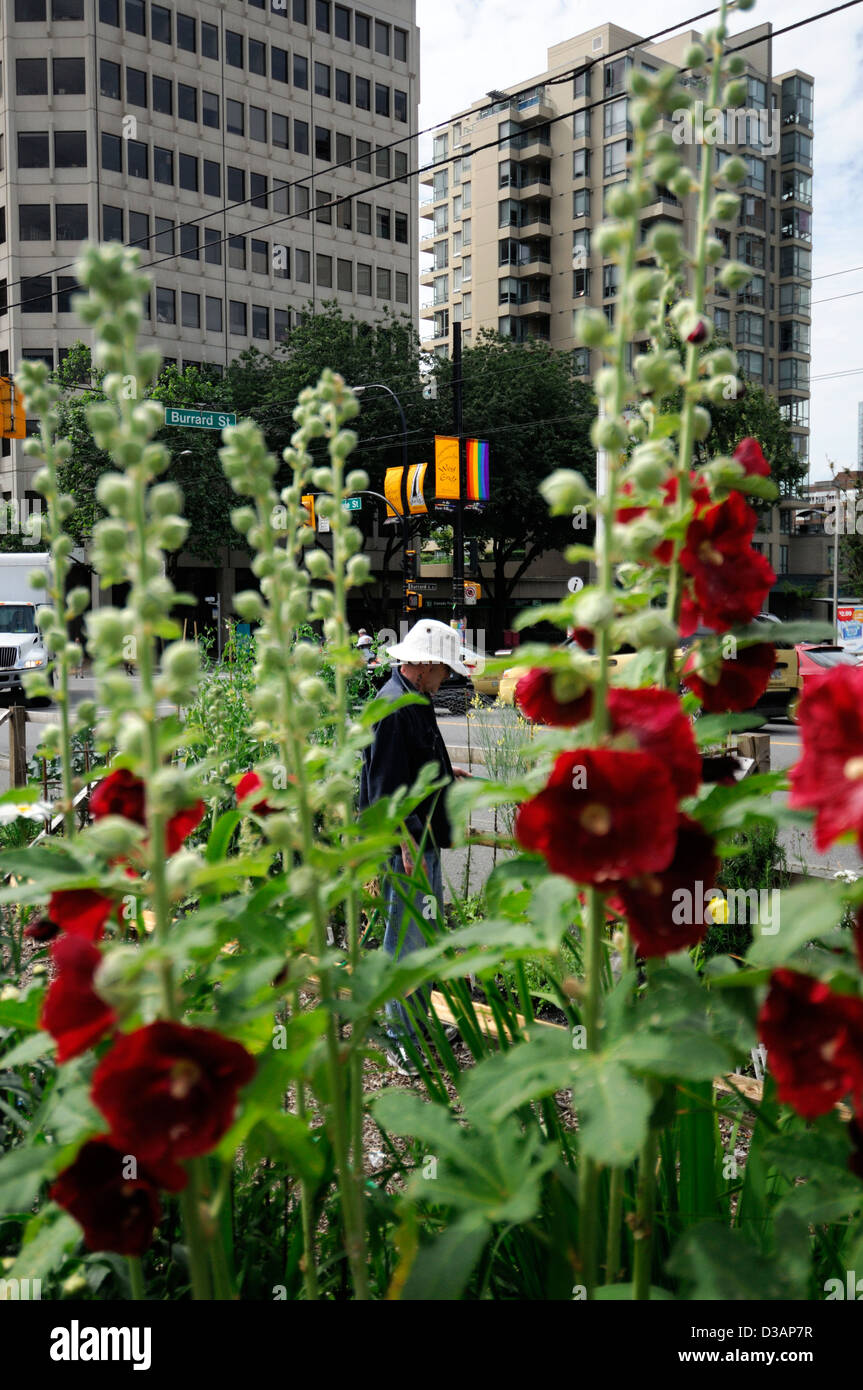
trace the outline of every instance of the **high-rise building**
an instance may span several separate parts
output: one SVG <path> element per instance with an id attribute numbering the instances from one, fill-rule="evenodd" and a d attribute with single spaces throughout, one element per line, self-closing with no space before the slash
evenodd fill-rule
<path id="1" fill-rule="evenodd" d="M 574 314 L 587 305 L 601 308 L 613 319 L 619 267 L 605 262 L 592 245 L 592 229 L 602 220 L 606 190 L 624 180 L 632 136 L 626 74 L 634 64 L 649 73 L 683 65 L 685 50 L 701 36 L 691 31 L 654 44 L 610 23 L 548 49 L 548 69 L 455 114 L 435 138 L 434 157 L 443 163 L 420 180 L 432 188 L 419 213 L 431 221 L 420 248 L 434 259 L 420 279 L 433 295 L 419 313 L 431 326 L 430 347 L 442 354 L 450 352 L 453 321 L 461 320 L 464 343 L 484 327 L 521 340 L 540 338 L 563 350 L 575 350 L 584 376 L 599 368 L 599 354 L 575 345 Z M 715 291 L 707 299 L 718 333 L 734 343 L 742 374 L 777 396 L 800 455 L 808 458 L 812 209 L 812 78 L 799 71 L 773 75 L 770 25 L 762 25 L 732 38 L 746 64 L 746 106 L 721 114 L 721 124 L 704 107 L 707 85 L 696 73 L 681 75 L 702 108 L 690 112 L 691 124 L 669 120 L 665 127 L 680 141 L 681 157 L 697 170 L 706 151 L 718 168 L 732 153 L 742 156 L 747 170 L 738 223 L 715 228 L 729 258 L 750 264 L 755 275 L 739 294 Z M 695 237 L 696 195 L 680 199 L 665 187 L 641 214 L 643 239 L 659 221 L 680 226 L 689 245 Z"/>
<path id="2" fill-rule="evenodd" d="M 377 0 L 361 7 L 322 0 L 0 0 L 0 160 L 4 189 L 0 214 L 0 375 L 28 357 L 56 363 L 76 339 L 89 336 L 71 312 L 74 260 L 85 238 L 138 244 L 144 268 L 152 267 L 153 287 L 145 312 L 145 336 L 169 361 L 212 365 L 218 371 L 249 346 L 270 352 L 302 314 L 331 299 L 362 319 L 371 319 L 386 306 L 417 319 L 417 180 L 412 177 L 419 92 L 419 41 L 414 0 Z M 3 440 L 0 485 L 6 495 L 24 495 L 33 465 L 10 440 Z"/>

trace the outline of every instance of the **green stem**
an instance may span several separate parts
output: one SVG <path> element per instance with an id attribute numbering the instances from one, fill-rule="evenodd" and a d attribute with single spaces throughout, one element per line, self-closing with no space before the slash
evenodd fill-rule
<path id="1" fill-rule="evenodd" d="M 317 1301 L 319 1295 L 315 1251 L 315 1237 L 312 1189 L 307 1179 L 303 1177 L 300 1182 L 301 1202 L 301 1218 L 303 1234 L 303 1274 L 306 1297 L 308 1301 Z M 307 1118 L 305 1084 L 301 1076 L 296 1083 L 296 1114 L 305 1125 Z M 299 1010 L 299 991 L 296 987 L 293 992 L 293 1011 L 295 1015 Z"/>
<path id="2" fill-rule="evenodd" d="M 135 1301 L 146 1301 L 146 1293 L 141 1257 L 131 1256 L 127 1259 L 131 1293 L 131 1299 Z"/>
<path id="3" fill-rule="evenodd" d="M 650 1298 L 651 1271 L 653 1244 L 653 1226 L 656 1188 L 657 1130 L 650 1128 L 643 1144 L 640 1156 L 637 1189 L 636 1217 L 633 1271 L 633 1299 L 644 1301 Z"/>
<path id="4" fill-rule="evenodd" d="M 200 1160 L 195 1159 L 187 1163 L 188 1184 L 180 1195 L 180 1207 L 186 1235 L 192 1293 L 194 1301 L 206 1301 L 212 1299 L 212 1293 L 207 1252 L 207 1244 L 201 1224 L 199 1204 L 200 1200 Z"/>
<path id="5" fill-rule="evenodd" d="M 623 1206 L 624 1170 L 618 1166 L 611 1170 L 608 1215 L 605 1284 L 613 1284 L 617 1277 L 620 1266 L 622 1212 Z"/>

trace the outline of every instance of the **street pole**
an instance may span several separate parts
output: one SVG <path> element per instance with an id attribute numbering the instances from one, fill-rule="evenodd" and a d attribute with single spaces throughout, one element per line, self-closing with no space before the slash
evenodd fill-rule
<path id="1" fill-rule="evenodd" d="M 400 485 L 403 529 L 403 570 L 402 603 L 403 613 L 409 613 L 407 596 L 412 553 L 409 549 L 412 529 L 409 518 L 408 491 L 408 449 L 406 416 L 402 405 L 396 393 L 384 383 L 373 383 L 352 387 L 354 393 L 359 395 L 369 390 L 378 389 L 387 393 L 394 401 L 399 412 L 402 440 L 401 451 L 402 461 Z"/>
<path id="2" fill-rule="evenodd" d="M 461 332 L 462 326 L 459 320 L 453 324 L 453 380 L 454 430 L 458 443 L 458 496 L 455 506 L 453 529 L 453 604 L 454 616 L 458 621 L 464 616 L 464 542 L 462 440 L 463 417 L 462 339 Z"/>

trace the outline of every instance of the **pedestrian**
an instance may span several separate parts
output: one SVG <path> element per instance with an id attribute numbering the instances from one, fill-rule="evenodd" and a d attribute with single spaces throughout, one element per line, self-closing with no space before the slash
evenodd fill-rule
<path id="1" fill-rule="evenodd" d="M 384 874 L 385 928 L 383 949 L 396 960 L 426 946 L 429 929 L 443 924 L 443 886 L 440 851 L 451 846 L 451 831 L 446 806 L 446 791 L 455 778 L 468 776 L 468 772 L 453 768 L 435 716 L 432 698 L 451 671 L 467 676 L 459 634 L 440 621 L 421 618 L 402 641 L 386 651 L 396 667 L 378 696 L 392 701 L 414 692 L 425 696 L 423 703 L 402 706 L 375 725 L 373 742 L 364 751 L 359 800 L 360 811 L 412 784 L 423 766 L 436 765 L 436 780 L 445 779 L 446 785 L 427 796 L 405 820 L 407 834 L 389 860 Z M 409 1007 L 404 1000 L 390 1000 L 386 1006 L 389 1061 L 404 1075 L 416 1075 L 417 1069 L 404 1046 L 406 1038 L 417 1045 L 429 1010 L 428 992 L 422 988 L 411 995 Z M 413 879 L 413 913 L 405 913 L 405 902 L 396 890 L 395 877 L 401 873 Z M 454 1027 L 446 1030 L 450 1041 L 458 1033 Z M 423 851 L 422 867 L 417 862 L 421 846 Z"/>
<path id="2" fill-rule="evenodd" d="M 372 639 L 365 628 L 359 629 L 356 645 L 358 650 L 362 655 L 367 665 L 372 656 Z"/>

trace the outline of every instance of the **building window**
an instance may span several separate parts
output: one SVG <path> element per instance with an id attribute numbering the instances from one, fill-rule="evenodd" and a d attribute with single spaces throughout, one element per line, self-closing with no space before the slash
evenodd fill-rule
<path id="1" fill-rule="evenodd" d="M 210 227 L 204 227 L 204 242 L 205 246 L 204 255 L 205 263 L 217 265 L 222 265 L 222 241 L 219 229 Z"/>
<path id="2" fill-rule="evenodd" d="M 248 66 L 250 72 L 259 75 L 266 76 L 266 45 L 259 41 L 248 38 Z"/>
<path id="3" fill-rule="evenodd" d="M 350 135 L 336 132 L 335 155 L 337 165 L 350 165 L 352 156 L 352 144 Z"/>
<path id="4" fill-rule="evenodd" d="M 253 273 L 267 275 L 269 274 L 270 266 L 268 247 L 268 243 L 263 240 L 252 238 L 251 243 L 251 268 Z"/>
<path id="5" fill-rule="evenodd" d="M 47 16 L 46 7 L 46 0 L 15 0 L 14 15 L 15 21 L 21 23 L 45 21 Z"/>
<path id="6" fill-rule="evenodd" d="M 363 201 L 358 200 L 355 205 L 356 217 L 356 229 L 358 233 L 366 235 L 371 235 L 371 204 Z"/>
<path id="7" fill-rule="evenodd" d="M 390 89 L 386 84 L 375 83 L 375 110 L 377 115 L 389 117 L 390 113 Z"/>
<path id="8" fill-rule="evenodd" d="M 125 28 L 127 33 L 131 33 L 146 36 L 146 17 L 144 0 L 125 0 Z"/>
<path id="9" fill-rule="evenodd" d="M 19 236 L 22 241 L 38 241 L 43 240 L 50 241 L 52 236 L 51 227 L 51 211 L 50 204 L 20 204 L 19 209 Z"/>
<path id="10" fill-rule="evenodd" d="M 353 263 L 349 260 L 339 258 L 337 261 L 337 287 L 340 291 L 351 293 L 353 289 Z"/>
<path id="11" fill-rule="evenodd" d="M 149 215 L 131 210 L 129 214 L 129 244 L 149 250 Z"/>
<path id="12" fill-rule="evenodd" d="M 355 92 L 355 104 L 358 109 L 369 111 L 371 108 L 371 84 L 369 79 L 356 75 L 354 84 Z"/>
<path id="13" fill-rule="evenodd" d="M 336 68 L 335 71 L 335 97 L 336 101 L 347 104 L 351 103 L 351 76 L 349 72 Z"/>
<path id="14" fill-rule="evenodd" d="M 395 120 L 404 123 L 408 121 L 407 100 L 407 93 L 398 89 L 393 89 L 393 115 Z"/>
<path id="15" fill-rule="evenodd" d="M 314 88 L 315 94 L 329 98 L 331 94 L 331 77 L 329 64 L 314 62 Z"/>
<path id="16" fill-rule="evenodd" d="M 160 5 L 151 4 L 150 10 L 151 28 L 151 37 L 153 41 L 159 42 L 170 45 L 172 41 L 172 16 L 170 10 Z"/>
<path id="17" fill-rule="evenodd" d="M 197 22 L 195 18 L 182 13 L 177 14 L 176 28 L 177 32 L 176 37 L 177 46 L 180 50 L 197 53 Z M 202 49 L 204 56 L 213 56 L 207 53 Z M 214 26 L 203 26 L 212 28 Z"/>
<path id="18" fill-rule="evenodd" d="M 199 260 L 200 254 L 200 234 L 197 225 L 180 225 L 180 256 L 187 259 Z"/>
<path id="19" fill-rule="evenodd" d="M 408 244 L 409 237 L 408 230 L 409 226 L 407 213 L 396 211 L 394 215 L 394 239 L 397 243 L 404 244 Z"/>
<path id="20" fill-rule="evenodd" d="M 85 240 L 88 235 L 88 204 L 63 204 L 57 203 L 55 209 L 56 231 L 56 240 Z"/>
<path id="21" fill-rule="evenodd" d="M 177 88 L 177 113 L 179 118 L 196 123 L 198 118 L 197 109 L 197 89 L 186 84 L 178 83 Z"/>
<path id="22" fill-rule="evenodd" d="M 18 136 L 18 169 L 33 168 L 48 168 L 50 163 L 49 137 L 47 132 L 20 132 Z"/>
<path id="23" fill-rule="evenodd" d="M 267 143 L 267 114 L 266 109 L 249 105 L 249 134 L 251 139 L 263 143 Z"/>
<path id="24" fill-rule="evenodd" d="M 147 109 L 148 105 L 147 88 L 147 79 L 146 72 L 127 66 L 125 75 L 126 81 L 126 100 L 128 104 L 133 105 Z"/>
<path id="25" fill-rule="evenodd" d="M 207 91 L 202 91 L 202 122 L 206 126 L 218 129 L 220 124 L 219 99 L 218 95 Z"/>
<path id="26" fill-rule="evenodd" d="M 327 163 L 331 162 L 331 133 L 328 129 L 317 126 L 315 128 L 315 153 L 316 159 Z"/>
<path id="27" fill-rule="evenodd" d="M 153 90 L 153 111 L 169 115 L 173 115 L 173 84 L 171 80 L 154 75 L 152 80 Z"/>
<path id="28" fill-rule="evenodd" d="M 308 60 L 295 52 L 293 56 L 293 84 L 295 88 L 303 90 L 308 90 Z"/>
<path id="29" fill-rule="evenodd" d="M 371 265 L 358 262 L 356 267 L 357 279 L 357 295 L 372 296 L 372 269 Z"/>
<path id="30" fill-rule="evenodd" d="M 57 313 L 73 313 L 72 296 L 79 291 L 80 287 L 74 277 L 64 276 L 57 276 Z M 60 349 L 61 355 L 64 350 Z"/>
<path id="31" fill-rule="evenodd" d="M 221 333 L 223 329 L 222 299 L 217 297 L 206 296 L 205 306 L 206 320 L 206 329 L 210 332 Z"/>
<path id="32" fill-rule="evenodd" d="M 175 228 L 172 219 L 155 216 L 154 248 L 157 254 L 162 255 L 173 256 L 175 248 Z"/>
<path id="33" fill-rule="evenodd" d="M 588 67 L 576 73 L 573 82 L 573 98 L 589 97 L 590 93 L 590 88 L 591 68 Z"/>
<path id="34" fill-rule="evenodd" d="M 173 151 L 160 146 L 153 146 L 153 173 L 154 181 L 174 185 L 174 162 Z"/>
<path id="35" fill-rule="evenodd" d="M 113 27 L 119 27 L 119 0 L 99 0 L 99 17 L 100 21 Z"/>
<path id="36" fill-rule="evenodd" d="M 377 19 L 375 22 L 375 51 L 382 56 L 390 56 L 390 25 Z"/>
<path id="37" fill-rule="evenodd" d="M 315 13 L 316 29 L 321 32 L 330 33 L 330 9 L 329 0 L 315 0 Z"/>
<path id="38" fill-rule="evenodd" d="M 395 299 L 397 303 L 409 304 L 409 278 L 406 272 L 395 271 Z"/>
<path id="39" fill-rule="evenodd" d="M 616 141 L 604 147 L 604 177 L 610 177 L 625 172 L 626 164 L 626 157 L 630 143 L 626 139 Z"/>
<path id="40" fill-rule="evenodd" d="M 316 284 L 321 287 L 328 288 L 332 288 L 332 257 L 318 253 L 316 256 Z"/>
<path id="41" fill-rule="evenodd" d="M 105 98 L 121 101 L 120 73 L 120 65 L 104 59 L 100 59 L 100 94 Z"/>
<path id="42" fill-rule="evenodd" d="M 391 240 L 391 214 L 389 209 L 378 207 L 376 209 L 376 236 L 386 240 Z M 442 245 L 446 251 L 448 249 L 446 241 Z"/>
<path id="43" fill-rule="evenodd" d="M 27 277 L 22 280 L 21 291 L 22 312 L 27 313 L 52 313 L 52 285 L 50 276 Z M 6 294 L 4 281 L 2 303 L 2 313 L 6 313 Z"/>
<path id="44" fill-rule="evenodd" d="M 589 157 L 590 152 L 586 149 L 573 152 L 573 180 L 589 177 L 590 162 Z"/>
<path id="45" fill-rule="evenodd" d="M 355 41 L 358 46 L 370 48 L 370 33 L 371 21 L 369 17 L 359 13 L 355 13 Z"/>
<path id="46" fill-rule="evenodd" d="M 269 340 L 270 335 L 269 324 L 269 307 L 252 304 L 252 338 Z"/>
<path id="47" fill-rule="evenodd" d="M 310 283 L 311 279 L 311 260 L 309 252 L 301 248 L 297 248 L 294 253 L 294 264 L 295 270 L 294 277 L 297 282 L 304 283 Z"/>
<path id="48" fill-rule="evenodd" d="M 406 152 L 401 150 L 393 150 L 394 162 L 394 175 L 401 181 L 405 183 L 409 182 L 408 175 L 408 161 Z"/>
<path id="49" fill-rule="evenodd" d="M 199 187 L 199 180 L 198 161 L 197 157 L 181 153 L 179 155 L 179 184 L 182 189 L 197 192 Z"/>
<path id="50" fill-rule="evenodd" d="M 307 0 L 293 0 L 292 7 L 292 18 L 295 23 L 304 25 L 307 24 Z M 286 7 L 286 0 L 285 1 L 285 9 Z"/>
<path id="51" fill-rule="evenodd" d="M 203 189 L 204 195 L 218 198 L 221 197 L 221 168 L 217 162 L 204 159 Z"/>
<path id="52" fill-rule="evenodd" d="M 102 211 L 102 233 L 104 241 L 114 241 L 123 242 L 123 209 L 103 204 Z"/>
<path id="53" fill-rule="evenodd" d="M 573 192 L 573 218 L 587 217 L 590 213 L 590 192 L 589 187 Z"/>
<path id="54" fill-rule="evenodd" d="M 629 129 L 628 112 L 628 102 L 625 97 L 613 101 L 605 105 L 603 113 L 604 127 L 604 137 L 609 137 L 626 133 Z"/>
<path id="55" fill-rule="evenodd" d="M 267 176 L 256 172 L 251 172 L 250 181 L 251 207 L 267 210 L 268 206 L 268 183 Z"/>
<path id="56" fill-rule="evenodd" d="M 195 329 L 200 329 L 200 295 L 183 291 L 181 295 L 181 321 L 183 326 Z"/>
<path id="57" fill-rule="evenodd" d="M 228 249 L 228 264 L 230 268 L 246 270 L 246 241 L 244 236 L 234 236 L 229 238 Z"/>
<path id="58" fill-rule="evenodd" d="M 229 305 L 229 317 L 230 331 L 232 335 L 244 337 L 248 336 L 247 327 L 247 306 L 245 302 L 230 300 Z"/>
<path id="59" fill-rule="evenodd" d="M 276 112 L 271 112 L 272 143 L 275 147 L 289 149 L 289 118 Z"/>
<path id="60" fill-rule="evenodd" d="M 45 58 L 36 58 L 22 59 L 18 58 L 16 62 L 16 89 L 17 95 L 47 95 L 47 62 Z"/>
<path id="61" fill-rule="evenodd" d="M 391 272 L 389 268 L 378 266 L 376 272 L 376 298 L 386 300 L 391 300 Z"/>
<path id="62" fill-rule="evenodd" d="M 246 200 L 246 191 L 245 170 L 232 166 L 228 166 L 227 173 L 227 194 L 229 203 L 240 203 Z"/>
<path id="63" fill-rule="evenodd" d="M 227 65 L 243 69 L 244 65 L 244 42 L 243 35 L 234 31 L 225 30 L 225 60 Z"/>
<path id="64" fill-rule="evenodd" d="M 243 103 L 229 98 L 226 101 L 226 128 L 228 133 L 244 136 L 245 132 L 245 109 Z"/>
<path id="65" fill-rule="evenodd" d="M 156 287 L 156 323 L 176 324 L 175 290 L 163 287 Z"/>
<path id="66" fill-rule="evenodd" d="M 589 109 L 585 109 L 575 113 L 573 117 L 573 139 L 590 139 L 590 117 L 591 113 Z"/>

